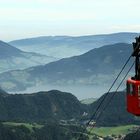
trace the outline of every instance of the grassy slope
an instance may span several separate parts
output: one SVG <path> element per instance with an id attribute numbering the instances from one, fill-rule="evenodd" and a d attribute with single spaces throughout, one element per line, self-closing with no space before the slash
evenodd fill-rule
<path id="1" fill-rule="evenodd" d="M 132 132 L 132 130 L 136 127 L 138 126 L 136 125 L 122 125 L 124 126 L 110 127 L 102 127 L 88 128 L 88 132 L 89 131 L 91 132 L 91 136 L 93 134 L 103 137 L 105 137 L 109 135 L 121 135 L 119 134 L 123 135 L 123 134 L 125 135 L 131 132 Z M 14 126 L 20 126 L 22 125 L 26 127 L 31 131 L 33 131 L 33 127 L 37 128 L 39 129 L 43 127 L 44 126 L 36 123 L 30 124 L 32 123 L 24 123 L 8 122 L 3 122 L 4 125 L 11 126 L 11 127 Z M 92 132 L 91 130 L 92 128 Z"/>
<path id="2" fill-rule="evenodd" d="M 33 124 L 29 123 L 23 123 L 9 122 L 3 122 L 3 124 L 11 127 L 14 126 L 21 126 L 22 125 L 29 129 L 31 131 L 33 131 L 33 127 L 36 128 L 40 129 L 41 128 L 44 126 L 36 123 L 31 123 Z"/>
<path id="3" fill-rule="evenodd" d="M 90 104 L 96 101 L 98 99 L 96 98 L 87 98 L 89 99 L 84 99 L 80 101 L 82 104 Z"/>
<path id="4" fill-rule="evenodd" d="M 110 127 L 99 127 L 95 128 L 97 127 L 93 128 L 92 128 L 92 132 L 91 129 L 91 128 L 88 128 L 89 132 L 90 130 L 91 132 L 91 134 L 95 134 L 99 136 L 105 137 L 109 135 L 121 135 L 119 134 L 123 135 L 124 134 L 125 135 L 131 132 L 132 132 L 133 128 L 137 127 L 135 126 L 137 125 L 122 125 L 124 126 Z"/>

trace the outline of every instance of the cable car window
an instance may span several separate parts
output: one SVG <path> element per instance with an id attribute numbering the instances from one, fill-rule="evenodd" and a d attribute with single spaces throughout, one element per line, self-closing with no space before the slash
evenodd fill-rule
<path id="1" fill-rule="evenodd" d="M 130 83 L 127 83 L 127 94 L 131 94 L 131 95 L 135 94 L 135 85 Z"/>
<path id="2" fill-rule="evenodd" d="M 140 85 L 138 85 L 138 96 L 140 96 Z"/>

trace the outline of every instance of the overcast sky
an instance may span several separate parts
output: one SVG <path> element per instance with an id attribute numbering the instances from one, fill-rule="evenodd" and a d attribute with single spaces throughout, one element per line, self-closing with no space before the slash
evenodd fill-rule
<path id="1" fill-rule="evenodd" d="M 22 38 L 51 35 L 79 35 L 100 34 L 118 32 L 140 32 L 140 0 L 0 0 L 0 39 L 6 41 Z"/>

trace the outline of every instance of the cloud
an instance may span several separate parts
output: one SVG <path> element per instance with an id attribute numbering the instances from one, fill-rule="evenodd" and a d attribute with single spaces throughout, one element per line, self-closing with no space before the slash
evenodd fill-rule
<path id="1" fill-rule="evenodd" d="M 112 28 L 112 30 L 126 31 L 131 31 L 140 32 L 140 25 L 135 24 L 131 25 L 125 24 L 127 25 L 118 25 L 110 27 Z"/>
<path id="2" fill-rule="evenodd" d="M 13 32 L 12 32 L 11 28 L 18 32 L 18 36 L 23 35 L 24 30 L 28 29 L 29 30 L 26 34 L 27 36 L 30 31 L 34 36 L 35 32 L 40 32 L 41 36 L 46 33 L 50 35 L 53 34 L 68 34 L 66 35 L 84 34 L 88 33 L 88 34 L 112 32 L 121 31 L 136 31 L 140 30 L 139 26 L 140 22 L 139 8 L 140 2 L 139 0 L 119 0 L 115 1 L 111 0 L 0 0 L 0 29 L 2 32 L 1 36 L 4 36 L 5 31 L 5 37 L 8 32 L 8 30 L 12 37 Z"/>

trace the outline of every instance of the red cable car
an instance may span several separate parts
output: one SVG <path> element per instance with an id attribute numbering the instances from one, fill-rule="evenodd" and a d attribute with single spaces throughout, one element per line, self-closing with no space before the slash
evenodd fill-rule
<path id="1" fill-rule="evenodd" d="M 140 55 L 140 37 L 138 38 L 136 38 L 136 43 L 133 43 L 134 52 L 132 54 L 133 57 L 135 57 L 135 76 L 128 79 L 127 82 L 127 110 L 128 112 L 137 116 L 140 116 L 140 63 L 139 59 Z"/>
<path id="2" fill-rule="evenodd" d="M 140 116 L 140 81 L 134 80 L 131 78 L 130 77 L 127 81 L 127 111 L 137 116 Z"/>

